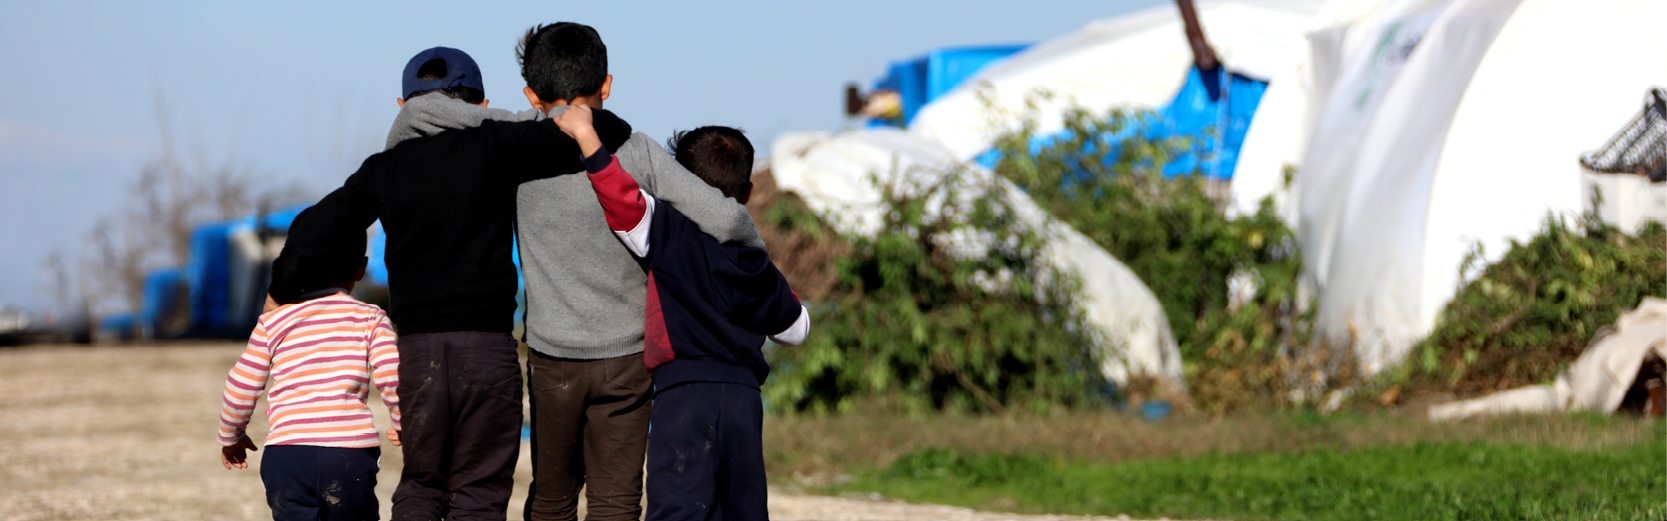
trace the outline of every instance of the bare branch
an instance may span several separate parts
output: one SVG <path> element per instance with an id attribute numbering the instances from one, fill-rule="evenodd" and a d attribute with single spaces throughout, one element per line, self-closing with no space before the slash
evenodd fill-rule
<path id="1" fill-rule="evenodd" d="M 82 267 L 88 273 L 82 286 L 87 299 L 102 310 L 115 307 L 137 310 L 141 303 L 146 273 L 161 267 L 187 265 L 194 229 L 205 223 L 249 216 L 260 201 L 266 209 L 308 201 L 307 191 L 297 183 L 284 184 L 269 193 L 260 194 L 254 177 L 236 164 L 233 154 L 220 162 L 210 162 L 199 144 L 190 155 L 194 160 L 182 162 L 167 100 L 160 86 L 155 95 L 157 123 L 163 147 L 158 157 L 142 166 L 132 184 L 127 206 L 101 219 L 88 236 Z"/>

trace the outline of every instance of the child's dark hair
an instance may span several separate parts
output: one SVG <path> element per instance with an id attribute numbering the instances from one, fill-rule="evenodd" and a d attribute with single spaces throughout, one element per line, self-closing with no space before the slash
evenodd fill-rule
<path id="1" fill-rule="evenodd" d="M 273 261 L 271 275 L 274 282 L 269 291 L 273 299 L 281 304 L 293 303 L 303 294 L 332 287 L 357 280 L 360 270 L 369 259 L 365 257 L 366 239 L 364 231 L 354 232 L 349 231 L 332 234 L 328 241 L 321 241 L 319 251 L 297 252 L 286 251 Z"/>
<path id="2" fill-rule="evenodd" d="M 540 99 L 546 102 L 561 100 L 569 101 L 597 93 L 602 86 L 608 73 L 607 50 L 595 28 L 567 21 L 553 24 L 536 26 L 528 30 L 517 46 L 516 52 L 522 75 L 527 84 Z"/>
<path id="3" fill-rule="evenodd" d="M 668 143 L 677 161 L 688 170 L 722 192 L 726 196 L 742 201 L 746 200 L 752 188 L 751 178 L 754 156 L 753 146 L 740 129 L 720 126 L 706 126 L 687 131 L 677 132 Z"/>
<path id="4" fill-rule="evenodd" d="M 486 99 L 483 91 L 472 87 L 459 86 L 446 89 L 433 89 L 415 92 L 408 96 L 406 100 L 434 92 L 439 92 L 451 98 L 460 100 L 473 104 L 480 104 Z M 446 79 L 448 71 L 448 63 L 443 59 L 436 58 L 423 63 L 418 70 L 417 81 L 428 81 Z"/>

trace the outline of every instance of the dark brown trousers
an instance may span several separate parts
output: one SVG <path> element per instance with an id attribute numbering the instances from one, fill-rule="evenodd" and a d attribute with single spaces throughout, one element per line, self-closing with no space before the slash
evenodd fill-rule
<path id="1" fill-rule="evenodd" d="M 532 465 L 534 477 L 525 509 L 526 521 L 575 521 L 578 493 L 586 485 L 587 521 L 637 521 L 642 516 L 643 468 L 653 392 L 652 381 L 640 353 L 616 358 L 589 360 L 555 358 L 533 352 L 528 359 L 529 388 L 532 410 Z"/>

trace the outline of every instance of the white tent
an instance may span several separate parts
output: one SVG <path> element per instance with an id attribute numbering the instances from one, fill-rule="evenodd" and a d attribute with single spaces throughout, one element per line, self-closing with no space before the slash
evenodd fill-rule
<path id="1" fill-rule="evenodd" d="M 814 132 L 781 134 L 772 145 L 772 171 L 779 186 L 802 197 L 811 208 L 843 233 L 873 234 L 879 226 L 880 194 L 870 175 L 907 187 L 928 185 L 955 168 L 965 168 L 964 175 L 974 182 L 996 183 L 1007 188 L 1008 201 L 1022 221 L 1052 238 L 1044 256 L 1054 268 L 1079 275 L 1082 285 L 1082 299 L 1077 302 L 1089 324 L 1097 329 L 1105 347 L 1116 346 L 1117 356 L 1104 357 L 1101 369 L 1107 378 L 1118 383 L 1127 383 L 1130 374 L 1156 376 L 1173 390 L 1184 390 L 1184 377 L 1179 353 L 1160 303 L 1134 273 L 1091 240 L 1067 225 L 1053 220 L 1027 196 L 1005 180 L 976 165 L 966 165 L 942 145 L 929 138 L 897 130 L 876 130 L 834 134 Z M 961 246 L 976 255 L 984 251 L 975 239 Z"/>
<path id="2" fill-rule="evenodd" d="M 1045 41 L 987 68 L 955 90 L 925 106 L 911 123 L 910 130 L 940 141 L 962 161 L 983 153 L 1001 132 L 1015 127 L 1026 108 L 1027 99 L 1040 89 L 1053 93 L 1055 97 L 1036 106 L 1040 132 L 1049 134 L 1062 128 L 1060 115 L 1073 102 L 1096 112 L 1123 105 L 1158 107 L 1167 104 L 1181 86 L 1193 61 L 1178 11 L 1173 5 L 1163 5 L 1128 15 L 1095 21 L 1078 31 Z M 1196 6 L 1206 37 L 1228 70 L 1264 80 L 1292 68 L 1305 55 L 1307 47 L 1302 38 L 1322 4 L 1322 0 L 1202 1 Z M 995 106 L 988 108 L 978 94 L 981 83 L 993 88 Z"/>
<path id="3" fill-rule="evenodd" d="M 1252 121 L 1238 155 L 1232 189 L 1236 197 L 1231 212 L 1254 213 L 1261 197 L 1272 195 L 1284 203 L 1286 194 L 1283 190 L 1285 166 L 1300 164 L 1318 111 L 1309 109 L 1309 96 L 1317 89 L 1316 81 L 1335 81 L 1335 63 L 1323 64 L 1311 56 L 1308 43 L 1304 42 L 1300 60 L 1291 67 L 1274 73 L 1259 103 L 1256 117 Z M 1311 20 L 1315 29 L 1344 25 L 1361 24 L 1366 18 L 1380 18 L 1398 10 L 1383 9 L 1393 0 L 1332 0 Z M 1370 31 L 1358 30 L 1345 33 L 1342 53 L 1351 55 L 1354 50 L 1375 43 L 1367 41 Z M 1333 68 L 1314 70 L 1328 65 Z"/>
<path id="4" fill-rule="evenodd" d="M 1297 158 L 1300 168 L 1287 206 L 1304 250 L 1307 279 L 1317 298 L 1316 333 L 1331 346 L 1352 346 L 1363 368 L 1371 374 L 1395 363 L 1432 328 L 1437 314 L 1456 291 L 1462 257 L 1478 241 L 1488 254 L 1501 254 L 1510 239 L 1530 236 L 1548 212 L 1576 212 L 1584 202 L 1578 157 L 1601 146 L 1637 112 L 1639 98 L 1653 85 L 1667 84 L 1667 47 L 1653 41 L 1654 25 L 1667 17 L 1667 3 L 1654 0 L 1587 2 L 1575 0 L 1401 0 L 1385 2 L 1353 2 L 1336 25 L 1310 33 L 1311 56 L 1292 76 L 1300 78 L 1269 89 L 1283 117 L 1253 124 L 1234 181 L 1234 198 L 1243 205 L 1275 190 L 1281 162 Z M 1272 89 L 1304 90 L 1302 97 Z M 1258 121 L 1267 116 L 1272 105 L 1259 111 Z"/>

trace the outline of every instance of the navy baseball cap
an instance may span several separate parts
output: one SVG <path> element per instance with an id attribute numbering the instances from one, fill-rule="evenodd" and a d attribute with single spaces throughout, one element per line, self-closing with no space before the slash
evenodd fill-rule
<path id="1" fill-rule="evenodd" d="M 407 99 L 414 93 L 434 89 L 447 89 L 457 87 L 470 87 L 484 92 L 484 87 L 479 68 L 473 59 L 466 53 L 457 49 L 445 47 L 434 47 L 418 53 L 406 64 L 402 78 L 402 98 Z M 418 81 L 418 72 L 424 63 L 436 59 L 444 60 L 447 66 L 446 76 L 442 79 Z"/>

